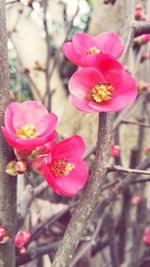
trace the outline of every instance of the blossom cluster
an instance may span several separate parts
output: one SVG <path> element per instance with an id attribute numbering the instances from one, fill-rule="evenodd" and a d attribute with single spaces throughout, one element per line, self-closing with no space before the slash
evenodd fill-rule
<path id="1" fill-rule="evenodd" d="M 69 82 L 70 101 L 80 111 L 93 113 L 98 112 L 116 112 L 121 110 L 134 101 L 137 95 L 136 84 L 134 79 L 128 72 L 124 70 L 123 65 L 116 60 L 123 54 L 124 47 L 118 34 L 111 32 L 106 32 L 102 33 L 95 37 L 91 37 L 91 36 L 85 33 L 78 32 L 74 34 L 72 42 L 66 42 L 63 47 L 63 51 L 66 57 L 72 62 L 77 65 L 81 68 L 72 75 Z"/>
<path id="2" fill-rule="evenodd" d="M 45 107 L 40 103 L 36 101 L 26 101 L 21 103 L 14 102 L 7 106 L 4 119 L 5 125 L 2 129 L 5 138 L 9 145 L 13 147 L 17 160 L 14 160 L 8 163 L 6 167 L 6 172 L 12 175 L 16 175 L 24 172 L 31 167 L 37 172 L 45 176 L 47 182 L 55 192 L 62 195 L 71 196 L 76 195 L 85 184 L 88 177 L 88 169 L 86 163 L 81 159 L 85 151 L 85 145 L 83 140 L 80 136 L 76 135 L 59 142 L 56 141 L 57 134 L 55 130 L 58 118 L 53 112 L 49 113 Z"/>
<path id="3" fill-rule="evenodd" d="M 84 142 L 80 136 L 76 135 L 59 142 L 56 141 L 57 134 L 55 130 L 57 122 L 57 117 L 53 112 L 49 113 L 45 107 L 40 103 L 36 101 L 26 101 L 22 103 L 15 102 L 9 105 L 6 110 L 4 121 L 5 125 L 2 129 L 5 138 L 9 145 L 13 147 L 17 160 L 10 161 L 6 168 L 6 172 L 12 175 L 16 175 L 24 172 L 31 168 L 44 176 L 48 184 L 52 187 L 55 192 L 68 196 L 74 196 L 82 189 L 86 182 L 88 177 L 88 167 L 82 159 L 85 150 L 85 146 Z M 71 76 L 69 83 L 70 100 L 75 107 L 81 111 L 94 113 L 97 112 L 110 112 L 119 111 L 124 108 L 135 100 L 137 93 L 135 80 L 128 72 L 124 70 L 122 64 L 117 60 L 122 54 L 124 47 L 118 34 L 111 32 L 104 32 L 93 38 L 87 34 L 78 32 L 74 34 L 72 42 L 66 42 L 62 48 L 66 57 L 81 68 Z M 114 146 L 113 156 L 117 156 L 119 152 Z"/>

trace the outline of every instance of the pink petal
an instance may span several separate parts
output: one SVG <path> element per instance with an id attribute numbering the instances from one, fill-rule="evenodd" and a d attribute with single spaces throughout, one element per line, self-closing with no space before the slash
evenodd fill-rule
<path id="1" fill-rule="evenodd" d="M 81 62 L 80 61 L 81 56 L 76 52 L 73 46 L 72 42 L 66 42 L 63 46 L 63 52 L 66 57 L 72 62 L 75 64 L 80 66 Z"/>
<path id="2" fill-rule="evenodd" d="M 84 186 L 88 178 L 88 170 L 87 166 L 84 161 L 76 157 L 71 156 L 73 157 L 68 158 L 68 161 L 75 164 L 75 168 L 71 171 L 70 171 L 69 175 L 65 176 L 54 176 L 49 172 L 45 172 L 46 179 L 49 184 L 53 189 L 55 191 L 60 194 L 62 194 L 68 196 L 73 196 L 79 193 L 79 192 Z"/>
<path id="3" fill-rule="evenodd" d="M 85 151 L 85 144 L 83 140 L 80 136 L 76 135 L 71 136 L 73 137 L 67 138 L 57 144 L 54 148 L 52 152 L 53 157 L 56 158 L 60 159 L 62 158 L 66 158 L 71 155 L 76 155 L 80 157 L 82 157 Z"/>
<path id="4" fill-rule="evenodd" d="M 109 72 L 107 76 L 110 82 L 115 89 L 111 101 L 112 102 L 114 107 L 116 104 L 116 110 L 119 110 L 125 107 L 130 104 L 136 99 L 137 95 L 137 91 L 136 84 L 135 80 L 130 74 L 123 70 L 111 70 L 113 71 Z"/>
<path id="5" fill-rule="evenodd" d="M 97 69 L 104 75 L 109 71 L 112 69 L 121 69 L 123 68 L 121 64 L 119 62 L 109 55 L 103 54 L 98 54 L 96 55 L 91 55 L 84 57 L 82 57 L 81 62 L 84 66 L 90 66 Z"/>
<path id="6" fill-rule="evenodd" d="M 49 135 L 44 136 L 42 137 L 38 137 L 36 138 L 23 140 L 18 138 L 18 139 L 11 135 L 9 134 L 11 133 L 7 132 L 6 128 L 2 127 L 2 130 L 5 138 L 8 144 L 13 147 L 18 149 L 27 150 L 32 149 L 38 146 L 41 146 L 45 144 L 50 140 L 54 138 L 55 138 L 55 134 L 50 132 Z"/>
<path id="7" fill-rule="evenodd" d="M 95 46 L 102 51 L 102 53 L 108 54 L 112 56 L 117 59 L 118 58 L 120 57 L 123 52 L 124 48 L 124 46 L 119 35 L 117 33 L 113 32 L 103 32 L 94 38 L 95 42 Z"/>
<path id="8" fill-rule="evenodd" d="M 12 119 L 14 114 L 15 113 L 17 112 L 19 107 L 20 107 L 21 104 L 16 102 L 14 103 L 9 104 L 5 112 L 5 126 L 8 132 L 9 131 L 11 133 L 15 133 L 15 130 L 12 123 Z"/>
<path id="9" fill-rule="evenodd" d="M 109 81 L 114 88 L 114 89 L 111 100 L 105 102 L 99 103 L 95 103 L 94 101 L 90 101 L 89 105 L 92 109 L 93 108 L 99 112 L 115 112 L 119 111 L 124 108 L 130 104 L 135 100 L 137 95 L 136 84 L 134 78 L 129 74 L 125 71 L 121 70 L 117 69 L 119 70 L 113 70 L 108 73 L 106 77 L 105 75 L 107 81 Z"/>
<path id="10" fill-rule="evenodd" d="M 53 113 L 49 113 L 46 115 L 47 119 L 47 128 L 43 132 L 41 136 L 42 138 L 42 136 L 46 136 L 49 135 L 50 132 L 54 131 L 55 128 L 58 120 L 57 116 Z M 37 124 L 37 129 L 39 132 L 42 131 L 42 127 L 41 129 Z M 45 121 L 43 117 L 43 119 L 43 124 Z"/>
<path id="11" fill-rule="evenodd" d="M 97 112 L 97 110 L 96 110 L 91 107 L 90 108 L 89 101 L 88 99 L 83 100 L 79 100 L 74 97 L 70 95 L 69 99 L 73 106 L 77 108 L 79 111 L 91 113 Z"/>
<path id="12" fill-rule="evenodd" d="M 35 172 L 42 174 L 43 174 L 43 169 L 45 165 L 45 156 L 41 156 L 37 157 L 32 159 L 33 160 L 28 161 L 28 163 L 32 168 Z"/>
<path id="13" fill-rule="evenodd" d="M 49 170 L 48 166 L 45 164 L 43 170 L 43 175 L 44 175 L 46 180 L 49 185 L 57 194 L 61 195 L 62 193 L 62 191 L 57 184 L 56 182 L 55 184 L 55 178 Z"/>
<path id="14" fill-rule="evenodd" d="M 104 82 L 104 76 L 97 70 L 93 68 L 83 68 L 73 74 L 69 81 L 68 87 L 71 94 L 73 96 L 79 100 L 82 100 L 89 96 L 88 95 L 92 88 L 100 82 Z"/>
<path id="15" fill-rule="evenodd" d="M 25 124 L 32 124 L 36 126 L 38 126 L 39 122 L 43 119 L 43 117 L 47 115 L 48 113 L 47 109 L 40 103 L 36 101 L 26 101 L 22 103 L 21 103 L 19 108 L 18 109 L 17 113 L 16 111 L 13 117 L 13 125 L 15 129 L 17 129 L 21 127 Z M 47 127 L 47 121 L 45 121 L 45 125 L 43 131 L 45 131 Z"/>
<path id="16" fill-rule="evenodd" d="M 92 37 L 89 35 L 85 33 L 81 32 L 78 32 L 73 35 L 73 39 L 72 40 L 75 51 L 82 56 L 86 55 L 89 49 L 90 48 L 94 46 L 94 42 Z"/>

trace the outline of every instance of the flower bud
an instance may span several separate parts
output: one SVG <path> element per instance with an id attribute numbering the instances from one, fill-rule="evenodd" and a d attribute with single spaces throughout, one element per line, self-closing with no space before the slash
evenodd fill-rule
<path id="1" fill-rule="evenodd" d="M 0 244 L 6 243 L 9 239 L 9 237 L 5 228 L 1 226 L 0 227 Z"/>
<path id="2" fill-rule="evenodd" d="M 111 148 L 111 156 L 115 158 L 119 157 L 120 155 L 120 147 L 117 145 L 113 144 Z"/>
<path id="3" fill-rule="evenodd" d="M 6 166 L 6 173 L 12 176 L 16 176 L 17 174 L 15 167 L 16 161 L 10 161 Z"/>
<path id="4" fill-rule="evenodd" d="M 25 230 L 23 231 L 18 233 L 15 238 L 15 242 L 16 248 L 23 248 L 26 243 L 30 240 L 31 234 L 29 230 Z"/>
<path id="5" fill-rule="evenodd" d="M 150 86 L 150 84 L 146 82 L 141 80 L 138 84 L 138 89 L 141 93 L 142 90 L 147 90 Z"/>
<path id="6" fill-rule="evenodd" d="M 0 228 L 0 242 L 6 234 L 6 232 L 5 227 L 4 229 L 1 225 Z"/>
<path id="7" fill-rule="evenodd" d="M 27 166 L 26 162 L 21 160 L 22 161 L 17 161 L 15 165 L 15 169 L 17 173 L 17 174 L 21 174 L 25 172 L 26 170 L 27 172 Z"/>
<path id="8" fill-rule="evenodd" d="M 141 199 L 140 196 L 134 196 L 131 200 L 132 205 L 133 205 L 137 206 L 140 202 Z"/>
<path id="9" fill-rule="evenodd" d="M 20 249 L 19 247 L 18 253 L 19 251 L 19 255 L 24 255 L 26 251 L 26 248 L 25 247 L 21 247 Z"/>
<path id="10" fill-rule="evenodd" d="M 150 229 L 147 229 L 144 234 L 143 240 L 145 244 L 145 245 L 150 246 Z"/>

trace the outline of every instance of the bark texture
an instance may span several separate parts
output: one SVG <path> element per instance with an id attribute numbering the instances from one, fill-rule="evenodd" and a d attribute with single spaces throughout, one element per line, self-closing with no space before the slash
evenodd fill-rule
<path id="1" fill-rule="evenodd" d="M 8 59 L 7 52 L 7 35 L 5 17 L 5 2 L 2 0 L 0 0 L 0 26 L 1 24 L 0 31 L 0 225 L 6 228 L 8 234 L 10 238 L 9 241 L 4 244 L 0 244 L 0 267 L 15 267 L 15 249 L 13 239 L 14 241 L 15 231 L 16 205 L 16 178 L 8 176 L 5 172 L 5 167 L 7 163 L 11 160 L 13 155 L 11 151 L 5 142 L 2 134 L 1 127 L 3 124 L 4 113 L 7 106 L 9 102 L 10 97 L 9 96 L 8 86 L 9 80 Z"/>
<path id="2" fill-rule="evenodd" d="M 99 127 L 98 134 L 97 149 L 95 161 L 92 172 L 85 190 L 82 195 L 80 204 L 76 210 L 69 223 L 65 234 L 62 242 L 56 254 L 52 267 L 68 267 L 72 259 L 77 246 L 87 223 L 87 221 L 92 211 L 96 205 L 101 194 L 102 189 L 107 171 L 107 168 L 109 164 L 109 159 L 111 143 L 112 135 L 113 118 L 113 114 L 100 113 L 99 118 Z"/>

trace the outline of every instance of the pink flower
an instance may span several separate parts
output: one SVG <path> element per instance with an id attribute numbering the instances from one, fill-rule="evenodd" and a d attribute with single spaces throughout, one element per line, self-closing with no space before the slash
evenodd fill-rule
<path id="1" fill-rule="evenodd" d="M 98 54 L 108 54 L 115 58 L 119 58 L 122 53 L 124 49 L 124 47 L 118 34 L 113 32 L 104 32 L 100 34 L 95 37 L 93 37 L 85 33 L 80 32 L 76 32 L 73 37 L 72 42 L 66 42 L 63 47 L 63 52 L 66 57 L 75 64 L 83 67 L 87 66 L 84 61 L 85 58 L 89 58 L 94 57 Z"/>
<path id="2" fill-rule="evenodd" d="M 30 239 L 31 238 L 31 234 L 29 230 L 25 230 L 23 231 L 18 233 L 15 238 L 15 244 L 17 248 L 21 248 L 24 247 L 24 244 L 25 246 Z"/>
<path id="3" fill-rule="evenodd" d="M 147 229 L 144 234 L 143 240 L 146 245 L 149 246 L 150 246 L 150 229 Z"/>
<path id="4" fill-rule="evenodd" d="M 36 101 L 26 101 L 22 103 L 15 102 L 9 105 L 8 106 L 5 113 L 5 127 L 2 127 L 3 135 L 4 133 L 5 138 L 9 145 L 20 150 L 26 150 L 32 151 L 35 147 L 40 146 L 46 143 L 51 139 L 55 138 L 56 134 L 54 131 L 56 124 L 57 120 L 57 116 L 53 113 L 48 113 L 47 109 L 40 103 Z"/>
<path id="5" fill-rule="evenodd" d="M 89 67 L 81 69 L 73 74 L 69 82 L 70 99 L 72 103 L 75 107 L 81 111 L 88 112 L 114 112 L 119 111 L 134 101 L 137 95 L 136 84 L 134 78 L 130 74 L 123 70 L 119 62 L 111 58 L 106 57 L 103 61 L 97 55 L 97 61 L 92 60 L 93 64 L 99 69 Z"/>
<path id="6" fill-rule="evenodd" d="M 68 196 L 73 196 L 79 193 L 79 192 L 84 186 L 87 180 L 88 176 L 88 169 L 86 163 L 81 159 L 85 151 L 85 144 L 80 136 L 75 135 L 62 141 L 58 143 L 48 155 L 48 156 L 43 167 L 43 173 L 48 183 L 53 189 L 56 193 Z"/>

